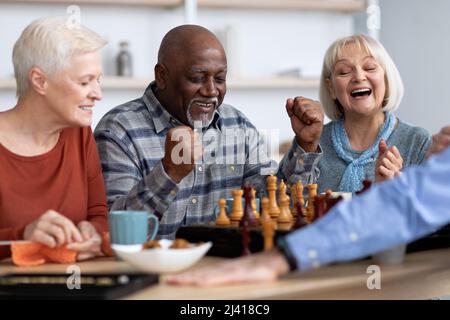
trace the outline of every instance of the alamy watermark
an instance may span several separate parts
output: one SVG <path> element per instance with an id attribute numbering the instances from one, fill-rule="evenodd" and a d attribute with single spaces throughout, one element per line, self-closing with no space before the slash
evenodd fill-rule
<path id="1" fill-rule="evenodd" d="M 80 26 L 81 24 L 81 8 L 77 5 L 71 5 L 66 8 L 66 13 L 67 17 L 66 22 L 69 28 L 76 28 Z"/>
<path id="2" fill-rule="evenodd" d="M 380 290 L 381 288 L 381 268 L 377 265 L 371 265 L 367 267 L 367 274 L 371 274 L 367 279 L 366 285 L 369 290 L 375 290 L 373 289 Z"/>
<path id="3" fill-rule="evenodd" d="M 221 131 L 214 129 L 210 129 L 203 133 L 199 130 L 198 139 L 202 149 L 201 163 L 206 164 L 235 164 L 240 165 L 247 164 L 254 165 L 263 163 L 267 163 L 270 159 L 279 159 L 280 155 L 279 147 L 280 143 L 279 139 L 280 135 L 279 130 L 275 129 L 269 130 L 264 130 L 232 128 L 227 128 Z M 190 143 L 185 143 L 191 139 L 190 133 L 184 128 L 180 128 L 173 131 L 171 140 L 178 143 L 172 148 L 171 155 L 171 159 L 174 164 L 191 164 L 192 158 L 192 152 L 195 152 Z"/>
<path id="4" fill-rule="evenodd" d="M 81 290 L 81 268 L 77 265 L 70 265 L 66 270 L 66 274 L 70 274 L 67 279 L 66 281 L 66 285 L 69 290 Z"/>

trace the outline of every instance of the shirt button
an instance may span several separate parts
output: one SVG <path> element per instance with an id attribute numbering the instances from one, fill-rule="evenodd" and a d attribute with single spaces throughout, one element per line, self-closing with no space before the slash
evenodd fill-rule
<path id="1" fill-rule="evenodd" d="M 293 155 L 295 157 L 299 156 L 298 155 L 298 152 L 294 152 Z"/>
<path id="2" fill-rule="evenodd" d="M 317 256 L 317 251 L 315 250 L 309 250 L 308 253 L 308 257 L 312 259 L 316 258 Z"/>
<path id="3" fill-rule="evenodd" d="M 230 170 L 233 171 L 235 170 L 235 167 L 234 166 L 230 166 Z"/>
<path id="4" fill-rule="evenodd" d="M 194 198 L 190 201 L 194 204 L 198 203 L 197 202 L 197 199 L 195 198 Z"/>
<path id="5" fill-rule="evenodd" d="M 175 196 L 177 192 L 176 189 L 172 189 L 170 192 L 171 195 L 174 196 Z"/>
<path id="6" fill-rule="evenodd" d="M 357 234 L 353 232 L 349 234 L 349 237 L 351 241 L 356 242 L 359 238 Z"/>
<path id="7" fill-rule="evenodd" d="M 198 171 L 202 172 L 203 170 L 204 169 L 200 166 L 199 168 L 198 166 Z"/>

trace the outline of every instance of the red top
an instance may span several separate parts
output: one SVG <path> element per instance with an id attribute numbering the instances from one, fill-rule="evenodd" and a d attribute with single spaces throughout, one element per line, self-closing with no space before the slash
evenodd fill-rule
<path id="1" fill-rule="evenodd" d="M 52 209 L 67 217 L 76 224 L 83 220 L 87 220 L 94 224 L 99 232 L 108 231 L 106 201 L 104 183 L 98 153 L 91 129 L 87 128 L 69 128 L 62 131 L 55 147 L 47 153 L 41 155 L 28 157 L 14 154 L 0 144 L 0 240 L 19 240 L 23 238 L 23 233 L 26 226 L 48 210 Z M 0 246 L 0 258 L 10 255 L 7 246 Z"/>

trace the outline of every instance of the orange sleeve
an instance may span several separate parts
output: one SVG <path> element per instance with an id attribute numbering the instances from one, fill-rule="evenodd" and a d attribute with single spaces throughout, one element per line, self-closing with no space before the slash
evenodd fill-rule
<path id="1" fill-rule="evenodd" d="M 101 166 L 97 148 L 91 129 L 88 128 L 87 144 L 88 186 L 88 215 L 87 220 L 92 223 L 100 234 L 108 231 L 106 196 Z"/>

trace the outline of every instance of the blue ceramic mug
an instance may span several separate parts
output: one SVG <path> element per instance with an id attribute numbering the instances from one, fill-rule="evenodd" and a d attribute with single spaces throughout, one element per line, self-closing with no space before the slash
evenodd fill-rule
<path id="1" fill-rule="evenodd" d="M 158 218 L 153 214 L 146 211 L 133 211 L 110 211 L 108 221 L 109 219 L 109 225 L 111 244 L 119 244 L 124 245 L 137 244 L 141 244 L 149 240 L 153 240 L 157 235 L 159 224 Z M 149 220 L 151 220 L 152 224 L 149 224 Z"/>

